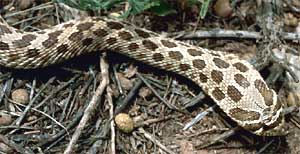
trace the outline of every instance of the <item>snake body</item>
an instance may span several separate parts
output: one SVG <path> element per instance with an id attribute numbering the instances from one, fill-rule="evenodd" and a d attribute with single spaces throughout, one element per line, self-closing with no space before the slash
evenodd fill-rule
<path id="1" fill-rule="evenodd" d="M 267 86 L 260 74 L 247 62 L 232 55 L 225 55 L 224 53 L 195 46 L 168 38 L 163 37 L 158 34 L 120 21 L 95 17 L 85 18 L 87 19 L 75 20 L 60 24 L 51 28 L 34 32 L 24 32 L 13 28 L 5 24 L 0 24 L 0 65 L 11 68 L 22 69 L 32 69 L 44 67 L 62 62 L 79 55 L 97 50 L 98 51 L 114 51 L 163 70 L 174 72 L 187 78 L 198 84 L 216 103 L 225 113 L 242 127 L 258 135 L 274 135 L 274 132 L 278 132 L 281 121 L 281 116 L 282 108 L 280 104 L 277 100 L 277 94 Z"/>

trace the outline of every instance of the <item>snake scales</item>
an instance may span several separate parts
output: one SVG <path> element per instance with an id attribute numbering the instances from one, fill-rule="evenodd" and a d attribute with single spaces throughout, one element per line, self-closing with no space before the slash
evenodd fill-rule
<path id="1" fill-rule="evenodd" d="M 282 107 L 277 100 L 277 94 L 271 89 L 269 89 L 261 76 L 251 65 L 235 56 L 231 55 L 224 55 L 224 53 L 194 46 L 186 43 L 163 37 L 158 34 L 115 20 L 92 17 L 80 20 L 74 20 L 55 26 L 51 28 L 35 32 L 24 32 L 13 28 L 5 24 L 0 24 L 0 65 L 7 67 L 21 69 L 31 69 L 43 67 L 62 62 L 79 55 L 97 50 L 117 52 L 158 68 L 179 74 L 197 83 L 217 104 L 226 114 L 244 128 L 258 135 L 276 135 L 280 128 Z"/>

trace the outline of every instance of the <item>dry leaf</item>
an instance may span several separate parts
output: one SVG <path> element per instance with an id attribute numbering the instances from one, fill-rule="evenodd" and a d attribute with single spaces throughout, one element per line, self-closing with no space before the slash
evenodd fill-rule
<path id="1" fill-rule="evenodd" d="M 152 92 L 149 88 L 145 87 L 142 87 L 139 91 L 138 95 L 143 98 L 149 97 L 152 93 Z"/>
<path id="2" fill-rule="evenodd" d="M 121 73 L 117 73 L 117 76 L 120 82 L 122 88 L 126 90 L 130 90 L 133 86 L 133 85 L 132 81 L 127 78 Z"/>
<path id="3" fill-rule="evenodd" d="M 130 78 L 134 76 L 135 75 L 137 71 L 137 67 L 136 67 L 132 65 L 130 65 L 124 73 L 126 74 L 124 75 L 126 78 Z"/>

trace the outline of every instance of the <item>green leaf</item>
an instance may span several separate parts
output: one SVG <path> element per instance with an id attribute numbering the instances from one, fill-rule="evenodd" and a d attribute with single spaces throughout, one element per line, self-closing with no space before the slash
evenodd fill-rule
<path id="1" fill-rule="evenodd" d="M 111 8 L 115 6 L 117 4 L 124 2 L 124 0 L 100 0 L 101 2 L 101 8 L 106 10 Z"/>
<path id="2" fill-rule="evenodd" d="M 72 7 L 82 10 L 95 10 L 104 9 L 106 10 L 111 8 L 117 4 L 124 2 L 128 2 L 129 6 L 128 10 L 124 12 L 122 16 L 121 17 L 125 18 L 131 15 L 135 15 L 143 12 L 147 10 L 151 11 L 155 14 L 160 16 L 164 16 L 169 14 L 176 13 L 176 10 L 175 10 L 163 0 L 56 0 L 57 2 L 64 3 L 69 6 Z"/>
<path id="3" fill-rule="evenodd" d="M 146 10 L 150 8 L 155 6 L 159 6 L 160 5 L 160 1 L 158 0 L 128 0 L 129 5 L 130 7 L 127 12 L 129 13 L 124 12 L 126 13 L 124 14 L 126 14 L 130 13 L 128 14 L 135 15 L 141 13 Z"/>
<path id="4" fill-rule="evenodd" d="M 115 5 L 124 1 L 125 0 L 55 0 L 58 2 L 63 3 L 71 7 L 73 7 L 82 10 L 96 10 L 105 9 L 109 9 Z"/>
<path id="5" fill-rule="evenodd" d="M 188 6 L 197 5 L 201 4 L 201 0 L 188 0 L 187 3 Z"/>
<path id="6" fill-rule="evenodd" d="M 203 18 L 205 17 L 209 7 L 209 5 L 211 1 L 212 0 L 204 0 L 204 1 L 201 6 L 200 15 L 201 19 L 205 19 Z"/>
<path id="7" fill-rule="evenodd" d="M 177 11 L 171 7 L 171 6 L 164 2 L 161 2 L 159 6 L 155 6 L 150 9 L 153 13 L 159 16 L 165 16 L 171 14 L 177 13 Z"/>

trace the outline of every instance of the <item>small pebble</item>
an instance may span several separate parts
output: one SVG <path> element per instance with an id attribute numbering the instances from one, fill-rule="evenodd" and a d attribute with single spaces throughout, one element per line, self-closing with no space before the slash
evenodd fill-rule
<path id="1" fill-rule="evenodd" d="M 299 22 L 297 18 L 292 14 L 290 13 L 288 13 L 284 15 L 284 21 L 285 25 L 294 27 L 298 26 L 298 22 Z"/>
<path id="2" fill-rule="evenodd" d="M 217 0 L 213 7 L 214 9 L 215 14 L 220 17 L 227 18 L 231 16 L 233 11 L 232 6 L 231 8 L 230 1 L 228 0 Z"/>
<path id="3" fill-rule="evenodd" d="M 10 125 L 12 122 L 13 121 L 11 115 L 4 113 L 0 112 L 0 126 L 3 126 Z"/>
<path id="4" fill-rule="evenodd" d="M 132 132 L 134 128 L 134 124 L 133 120 L 129 115 L 124 113 L 119 113 L 121 114 L 116 115 L 115 120 L 115 122 L 118 128 L 122 131 L 126 133 L 128 133 Z"/>
<path id="5" fill-rule="evenodd" d="M 4 153 L 13 153 L 14 152 L 12 148 L 11 148 L 7 145 L 3 143 L 0 142 L 0 151 Z"/>
<path id="6" fill-rule="evenodd" d="M 29 100 L 29 95 L 26 89 L 17 89 L 13 91 L 11 95 L 12 100 L 18 103 L 25 104 L 27 104 Z"/>

